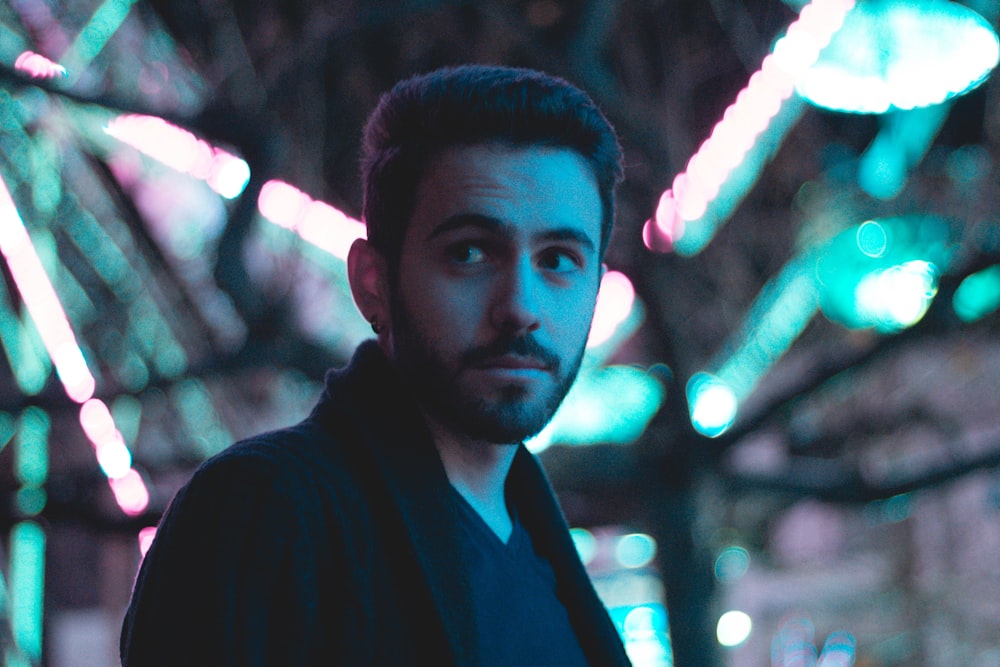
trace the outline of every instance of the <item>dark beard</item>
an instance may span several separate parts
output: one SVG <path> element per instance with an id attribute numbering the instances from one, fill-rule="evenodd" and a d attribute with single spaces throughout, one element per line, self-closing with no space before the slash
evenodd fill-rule
<path id="1" fill-rule="evenodd" d="M 540 402 L 526 403 L 527 390 L 516 384 L 503 389 L 499 398 L 494 401 L 464 394 L 451 370 L 439 359 L 416 329 L 405 307 L 393 298 L 392 309 L 393 335 L 393 351 L 396 366 L 420 405 L 444 426 L 471 439 L 498 444 L 518 443 L 540 432 L 550 420 L 568 392 L 578 373 L 585 350 L 584 344 L 571 365 L 562 373 L 560 359 L 530 336 L 501 336 L 487 345 L 471 349 L 462 354 L 455 375 L 465 369 L 508 353 L 531 357 L 542 362 L 559 381 L 555 389 Z"/>

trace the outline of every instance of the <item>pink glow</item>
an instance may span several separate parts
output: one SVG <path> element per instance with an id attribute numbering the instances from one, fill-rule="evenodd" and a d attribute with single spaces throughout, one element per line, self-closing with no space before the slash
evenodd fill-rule
<path id="1" fill-rule="evenodd" d="M 249 179 L 249 166 L 240 158 L 222 149 L 215 147 L 188 131 L 157 117 L 134 114 L 125 114 L 117 117 L 108 123 L 104 132 L 173 169 L 204 181 L 217 193 L 227 198 L 234 198 L 241 193 Z"/>
<path id="2" fill-rule="evenodd" d="M 108 480 L 118 505 L 128 516 L 135 516 L 145 511 L 149 503 L 149 494 L 145 484 L 138 472 L 131 468 L 125 475 L 119 478 L 112 478 Z"/>
<path id="3" fill-rule="evenodd" d="M 262 215 L 273 223 L 296 232 L 302 239 L 345 261 L 349 250 L 355 240 L 367 237 L 364 223 L 350 217 L 327 203 L 313 199 L 293 186 L 281 181 L 271 180 L 263 185 L 258 200 L 258 209 Z"/>
<path id="4" fill-rule="evenodd" d="M 60 302 L 31 241 L 5 183 L 0 179 L 0 249 L 6 260 L 14 281 L 29 312 L 34 320 L 40 336 L 68 396 L 79 404 L 93 396 L 96 383 L 87 366 Z"/>
<path id="5" fill-rule="evenodd" d="M 598 295 L 593 322 L 587 343 L 587 347 L 594 347 L 609 340 L 616 330 L 628 317 L 632 310 L 635 299 L 635 290 L 629 278 L 623 273 L 616 271 L 607 271 L 602 280 Z"/>
<path id="6" fill-rule="evenodd" d="M 150 526 L 140 529 L 138 536 L 138 543 L 141 556 L 145 557 L 155 538 L 157 530 L 157 526 Z"/>
<path id="7" fill-rule="evenodd" d="M 12 278 L 35 324 L 66 393 L 71 399 L 80 404 L 80 422 L 94 446 L 98 461 L 108 478 L 119 506 L 128 514 L 142 513 L 148 503 L 148 493 L 140 476 L 131 466 L 131 456 L 107 406 L 101 400 L 93 398 L 96 382 L 89 369 L 60 302 L 39 258 L 4 181 L 0 177 L 0 251 L 6 259 Z"/>
<path id="8" fill-rule="evenodd" d="M 15 62 L 14 69 L 23 72 L 34 78 L 47 78 L 66 77 L 67 73 L 66 68 L 37 53 L 30 51 L 25 51 L 19 55 Z"/>
<path id="9" fill-rule="evenodd" d="M 110 480 L 126 477 L 131 471 L 131 455 L 120 432 L 117 428 L 113 418 L 105 403 L 99 399 L 93 398 L 84 403 L 80 411 L 80 422 L 86 435 L 93 445 L 99 464 Z"/>
<path id="10" fill-rule="evenodd" d="M 643 230 L 643 241 L 649 249 L 660 252 L 669 252 L 683 235 L 686 222 L 693 222 L 704 216 L 734 168 L 741 163 L 761 133 L 765 131 L 792 93 L 796 77 L 810 67 L 841 25 L 847 13 L 855 4 L 855 0 L 814 0 L 801 10 L 799 17 L 790 25 L 784 37 L 776 43 L 774 52 L 765 57 L 759 70 L 754 73 L 715 126 L 710 136 L 687 163 L 686 170 L 675 177 L 670 188 L 662 194 L 655 217 L 646 223 Z"/>

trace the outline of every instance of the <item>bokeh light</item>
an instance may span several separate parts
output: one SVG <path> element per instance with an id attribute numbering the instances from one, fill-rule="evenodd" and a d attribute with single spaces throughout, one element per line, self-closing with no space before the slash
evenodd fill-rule
<path id="1" fill-rule="evenodd" d="M 717 437 L 726 431 L 735 421 L 738 411 L 739 402 L 735 393 L 731 387 L 719 378 L 708 373 L 697 373 L 688 381 L 686 390 L 691 423 L 698 432 L 709 437 Z"/>
<path id="2" fill-rule="evenodd" d="M 158 117 L 138 114 L 125 114 L 112 119 L 105 128 L 106 133 L 173 169 L 204 181 L 223 198 L 232 199 L 240 195 L 249 181 L 250 173 L 249 165 L 242 159 L 225 150 L 214 146 L 190 132 Z"/>
<path id="3" fill-rule="evenodd" d="M 670 187 L 661 196 L 654 217 L 645 223 L 642 240 L 649 249 L 660 252 L 675 250 L 683 254 L 695 254 L 706 244 L 714 232 L 714 224 L 692 225 L 703 217 L 730 177 L 781 111 L 785 102 L 791 97 L 795 82 L 817 59 L 821 51 L 840 28 L 846 15 L 854 5 L 854 0 L 814 0 L 802 9 L 799 16 L 788 28 L 785 35 L 776 42 L 771 52 L 725 112 L 708 137 L 689 160 L 684 171 L 676 175 Z M 756 179 L 756 173 L 742 175 L 745 188 Z M 739 197 L 734 194 L 726 199 L 733 200 Z"/>
<path id="4" fill-rule="evenodd" d="M 737 610 L 730 610 L 721 615 L 717 623 L 716 635 L 719 642 L 724 647 L 737 647 L 750 637 L 752 630 L 752 619 L 747 613 Z"/>
<path id="5" fill-rule="evenodd" d="M 364 223 L 349 216 L 327 203 L 313 199 L 293 185 L 277 180 L 270 180 L 262 186 L 258 199 L 258 209 L 265 219 L 279 226 L 296 232 L 300 237 L 336 257 L 345 261 L 353 241 L 366 237 L 367 232 Z"/>
<path id="6" fill-rule="evenodd" d="M 644 567 L 652 562 L 656 555 L 657 549 L 656 541 L 652 536 L 642 533 L 632 533 L 621 536 L 617 541 L 615 547 L 615 559 L 622 567 L 633 569 Z"/>
<path id="7" fill-rule="evenodd" d="M 797 93 L 815 105 L 834 110 L 861 113 L 884 113 L 894 109 L 910 109 L 937 104 L 963 93 L 981 83 L 996 65 L 1000 56 L 1000 43 L 991 25 L 979 14 L 957 3 L 943 0 L 879 0 L 859 3 L 858 7 L 847 15 L 843 26 L 816 62 L 797 82 Z"/>
<path id="8" fill-rule="evenodd" d="M 1000 308 L 1000 265 L 994 265 L 968 276 L 960 283 L 953 296 L 953 307 L 956 314 L 961 320 L 971 323 L 984 317 Z"/>
<path id="9" fill-rule="evenodd" d="M 726 583 L 731 583 L 739 579 L 748 572 L 750 561 L 750 554 L 745 548 L 737 546 L 729 546 L 722 550 L 716 559 L 714 569 L 716 578 L 721 582 Z"/>

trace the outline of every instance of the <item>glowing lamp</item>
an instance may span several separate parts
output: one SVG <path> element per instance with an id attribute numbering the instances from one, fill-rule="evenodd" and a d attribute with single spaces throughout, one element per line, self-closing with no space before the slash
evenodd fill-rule
<path id="1" fill-rule="evenodd" d="M 865 0 L 847 14 L 843 25 L 813 65 L 797 79 L 797 93 L 814 105 L 832 110 L 857 113 L 884 113 L 896 109 L 910 109 L 934 105 L 967 92 L 982 83 L 1000 60 L 1000 40 L 990 24 L 981 16 L 967 7 L 944 0 Z"/>

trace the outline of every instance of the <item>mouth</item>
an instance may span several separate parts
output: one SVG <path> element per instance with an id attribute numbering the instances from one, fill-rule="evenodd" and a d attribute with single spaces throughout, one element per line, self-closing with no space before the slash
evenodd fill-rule
<path id="1" fill-rule="evenodd" d="M 550 370 L 549 365 L 540 360 L 533 357 L 511 354 L 486 359 L 474 367 L 483 370 L 540 371 L 546 371 Z"/>

